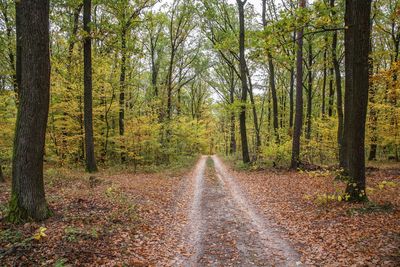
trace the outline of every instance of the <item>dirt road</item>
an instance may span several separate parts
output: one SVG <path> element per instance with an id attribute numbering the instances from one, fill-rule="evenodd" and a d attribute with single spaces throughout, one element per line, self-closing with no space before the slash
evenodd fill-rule
<path id="1" fill-rule="evenodd" d="M 295 250 L 285 240 L 281 238 L 278 231 L 271 226 L 269 222 L 258 216 L 257 211 L 248 201 L 235 182 L 235 178 L 231 175 L 220 159 L 216 156 L 209 157 L 203 156 L 199 161 L 196 167 L 191 180 L 193 193 L 192 202 L 189 209 L 189 219 L 186 231 L 182 232 L 183 241 L 190 252 L 190 256 L 179 255 L 173 265 L 188 266 L 293 266 L 300 265 L 299 256 Z"/>

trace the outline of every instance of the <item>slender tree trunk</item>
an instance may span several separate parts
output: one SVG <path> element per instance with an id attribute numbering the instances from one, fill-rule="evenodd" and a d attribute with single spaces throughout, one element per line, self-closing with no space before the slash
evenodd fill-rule
<path id="1" fill-rule="evenodd" d="M 6 182 L 5 181 L 5 180 L 3 172 L 1 162 L 0 165 L 0 183 Z"/>
<path id="2" fill-rule="evenodd" d="M 15 96 L 15 102 L 18 107 L 19 100 L 17 82 L 16 72 L 14 59 L 15 59 L 14 51 L 12 47 L 12 29 L 13 25 L 10 23 L 8 13 L 8 5 L 7 1 L 2 2 L 4 6 L 2 10 L 2 11 L 4 22 L 6 29 L 6 35 L 7 39 L 6 43 L 8 51 L 8 61 L 10 72 L 12 73 L 11 76 L 12 83 Z"/>
<path id="3" fill-rule="evenodd" d="M 83 4 L 79 4 L 74 10 L 73 17 L 73 26 L 71 34 L 68 41 L 69 42 L 68 46 L 67 65 L 67 85 L 66 87 L 69 93 L 72 89 L 71 84 L 73 83 L 72 78 L 72 61 L 73 53 L 76 41 L 76 36 L 78 31 L 79 25 L 79 17 Z M 61 142 L 62 145 L 60 151 L 61 151 L 60 156 L 61 160 L 64 160 L 66 158 L 68 149 L 68 141 L 67 143 L 68 135 L 68 131 L 66 125 L 67 125 L 66 121 L 68 116 L 68 111 L 64 111 L 63 114 L 63 118 L 62 118 L 64 122 L 61 128 L 62 135 Z M 69 96 L 67 94 L 64 98 L 66 102 L 69 100 Z"/>
<path id="4" fill-rule="evenodd" d="M 290 74 L 290 83 L 289 100 L 290 104 L 289 117 L 289 125 L 291 129 L 293 127 L 294 113 L 294 82 L 295 74 L 294 70 L 293 63 L 291 63 Z M 295 45 L 296 41 L 296 31 L 294 31 L 293 34 L 293 42 Z"/>
<path id="5" fill-rule="evenodd" d="M 295 119 L 293 136 L 292 149 L 291 168 L 296 170 L 299 165 L 300 161 L 299 155 L 300 157 L 300 140 L 303 121 L 303 30 L 304 30 L 302 25 L 297 31 L 298 36 L 297 37 L 297 49 L 296 72 L 296 112 Z M 299 4 L 300 8 L 304 9 L 306 4 L 306 0 L 300 0 Z"/>
<path id="6" fill-rule="evenodd" d="M 331 117 L 333 116 L 333 112 L 334 96 L 334 89 L 333 85 L 334 79 L 334 69 L 332 66 L 329 70 L 329 88 L 328 105 L 328 116 Z"/>
<path id="7" fill-rule="evenodd" d="M 256 107 L 253 93 L 251 77 L 250 76 L 249 70 L 247 68 L 246 74 L 248 78 L 249 90 L 250 101 L 252 106 L 253 120 L 255 130 L 256 144 L 255 142 L 256 150 L 256 156 L 257 158 L 260 151 L 261 144 L 260 129 L 258 122 L 258 119 Z"/>
<path id="8" fill-rule="evenodd" d="M 49 29 L 49 0 L 33 0 L 29 1 L 16 1 L 17 29 L 17 44 L 19 56 L 17 58 L 17 79 L 20 99 L 15 132 L 12 174 L 12 191 L 9 209 L 8 219 L 13 222 L 18 222 L 30 219 L 37 220 L 42 220 L 50 216 L 50 211 L 46 203 L 43 176 L 43 163 L 46 129 L 49 108 L 50 88 Z"/>
<path id="9" fill-rule="evenodd" d="M 369 79 L 369 65 L 370 37 L 371 27 L 370 29 L 371 0 L 346 0 L 345 22 L 346 26 L 345 35 L 345 63 L 346 83 L 345 116 L 344 134 L 345 146 L 344 152 L 346 153 L 345 164 L 345 168 L 349 177 L 349 182 L 345 191 L 350 195 L 350 200 L 364 200 L 367 198 L 365 192 L 365 125 L 368 101 Z"/>
<path id="10" fill-rule="evenodd" d="M 279 124 L 278 117 L 279 119 L 278 108 L 278 102 L 276 89 L 275 78 L 275 68 L 272 55 L 270 49 L 267 49 L 268 66 L 269 74 L 268 76 L 270 88 L 272 96 L 272 102 L 273 108 L 272 106 L 273 116 L 273 124 L 276 141 L 278 144 L 279 142 Z M 267 26 L 266 13 L 266 4 L 267 6 L 266 0 L 262 0 L 262 16 L 263 26 L 265 27 Z"/>
<path id="11" fill-rule="evenodd" d="M 337 100 L 336 103 L 338 119 L 337 140 L 338 145 L 339 149 L 339 163 L 341 167 L 345 166 L 343 151 L 342 146 L 343 148 L 343 119 L 344 115 L 343 114 L 342 91 L 342 81 L 341 77 L 340 66 L 337 55 L 337 48 L 338 32 L 334 30 L 332 41 L 332 59 L 333 67 L 335 74 L 336 92 L 336 96 Z M 330 0 L 330 4 L 332 12 L 332 17 L 334 18 L 336 17 L 336 13 L 334 9 L 335 5 L 335 0 Z"/>
<path id="12" fill-rule="evenodd" d="M 377 148 L 377 140 L 378 142 L 377 133 L 378 113 L 374 105 L 375 105 L 376 101 L 375 96 L 376 98 L 376 89 L 374 85 L 372 80 L 370 80 L 370 96 L 369 100 L 371 104 L 370 110 L 369 113 L 371 132 L 371 140 L 369 155 L 368 160 L 371 161 L 376 160 Z M 369 73 L 371 77 L 373 74 L 373 62 L 371 58 L 370 59 L 370 66 Z M 370 45 L 370 53 L 372 53 L 372 42 Z M 372 26 L 372 22 L 371 20 L 371 24 Z"/>
<path id="13" fill-rule="evenodd" d="M 125 127 L 125 122 L 124 124 L 125 116 L 125 100 L 126 78 L 126 30 L 125 26 L 123 26 L 121 32 L 121 58 L 120 73 L 120 77 L 119 82 L 120 82 L 119 105 L 119 133 L 120 137 L 124 137 Z M 120 158 L 122 163 L 126 161 L 126 157 L 125 148 L 124 144 L 122 143 L 120 148 L 121 148 Z"/>
<path id="14" fill-rule="evenodd" d="M 237 0 L 238 7 L 239 13 L 239 21 L 240 25 L 239 40 L 240 62 L 240 73 L 242 86 L 241 105 L 240 115 L 239 115 L 242 152 L 243 163 L 249 163 L 250 159 L 248 147 L 247 133 L 246 126 L 246 112 L 247 96 L 248 88 L 246 72 L 245 47 L 245 36 L 244 13 L 244 6 L 246 1 L 242 2 L 241 0 Z"/>
<path id="15" fill-rule="evenodd" d="M 97 171 L 96 161 L 95 157 L 94 146 L 93 127 L 92 100 L 92 64 L 91 35 L 90 37 L 91 31 L 90 27 L 91 19 L 91 0 L 84 0 L 84 14 L 83 18 L 84 30 L 86 34 L 84 40 L 84 116 L 85 138 L 86 165 L 86 170 L 89 172 L 93 172 Z"/>
<path id="16" fill-rule="evenodd" d="M 235 130 L 236 132 L 235 125 L 235 112 L 233 111 L 231 111 L 230 116 L 230 154 L 235 154 L 236 152 L 236 145 Z M 229 98 L 230 96 L 230 103 L 233 107 L 234 103 L 234 94 L 235 88 L 234 79 L 234 75 L 235 75 L 231 69 L 231 74 L 230 93 Z"/>
<path id="17" fill-rule="evenodd" d="M 325 117 L 326 109 L 326 90 L 327 72 L 327 50 L 325 47 L 323 57 L 323 75 L 322 94 L 322 105 L 321 109 L 322 117 Z M 328 43 L 327 39 L 326 37 L 325 41 L 326 45 Z"/>
<path id="18" fill-rule="evenodd" d="M 313 58 L 312 45 L 311 40 L 309 40 L 308 57 L 308 81 L 307 100 L 307 122 L 306 139 L 309 140 L 311 139 L 311 135 L 312 111 L 312 85 L 313 81 L 312 72 Z"/>
<path id="19" fill-rule="evenodd" d="M 293 65 L 290 70 L 290 76 L 289 101 L 289 125 L 292 130 L 294 118 L 294 89 L 295 73 Z"/>

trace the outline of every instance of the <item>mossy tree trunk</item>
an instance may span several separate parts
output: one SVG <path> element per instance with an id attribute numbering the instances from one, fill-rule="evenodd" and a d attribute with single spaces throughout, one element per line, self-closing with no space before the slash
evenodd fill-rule
<path id="1" fill-rule="evenodd" d="M 46 128 L 49 108 L 50 82 L 49 35 L 49 0 L 32 0 L 30 1 L 16 1 L 17 39 L 17 79 L 20 97 L 15 134 L 12 174 L 12 194 L 9 209 L 8 219 L 15 223 L 30 219 L 39 220 L 47 218 L 50 214 L 45 197 L 43 177 L 43 163 Z"/>

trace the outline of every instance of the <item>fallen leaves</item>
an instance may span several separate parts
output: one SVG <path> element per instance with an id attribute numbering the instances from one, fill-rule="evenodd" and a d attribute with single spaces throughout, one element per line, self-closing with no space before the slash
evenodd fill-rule
<path id="1" fill-rule="evenodd" d="M 395 266 L 400 262 L 400 200 L 399 187 L 395 185 L 400 170 L 376 170 L 368 174 L 367 181 L 370 188 L 384 187 L 369 195 L 370 204 L 359 204 L 346 202 L 337 196 L 335 201 L 328 201 L 322 205 L 314 202 L 312 196 L 319 195 L 334 196 L 338 187 L 344 188 L 345 184 L 339 185 L 334 179 L 334 175 L 327 176 L 326 172 L 311 175 L 306 173 L 265 171 L 249 172 L 233 172 L 243 190 L 263 215 L 270 220 L 274 221 L 286 232 L 288 240 L 292 242 L 303 255 L 302 260 L 306 265 L 350 266 L 348 265 L 362 266 L 370 265 Z"/>

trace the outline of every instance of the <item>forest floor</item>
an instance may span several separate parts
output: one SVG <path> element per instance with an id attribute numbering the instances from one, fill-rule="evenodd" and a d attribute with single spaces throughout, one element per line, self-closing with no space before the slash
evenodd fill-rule
<path id="1" fill-rule="evenodd" d="M 398 266 L 400 259 L 400 167 L 371 168 L 367 175 L 370 203 L 355 204 L 331 198 L 345 186 L 334 179 L 334 174 L 328 171 L 292 172 L 272 170 L 256 171 L 236 171 L 216 156 L 208 157 L 202 156 L 192 170 L 179 172 L 139 173 L 102 171 L 93 176 L 78 171 L 59 168 L 46 167 L 46 181 L 47 199 L 55 215 L 42 223 L 30 223 L 14 226 L 0 220 L 0 266 L 210 266 L 293 266 L 297 265 L 362 266 Z M 4 216 L 9 195 L 10 183 L 0 184 L 0 218 Z M 46 236 L 38 234 L 41 228 Z"/>

